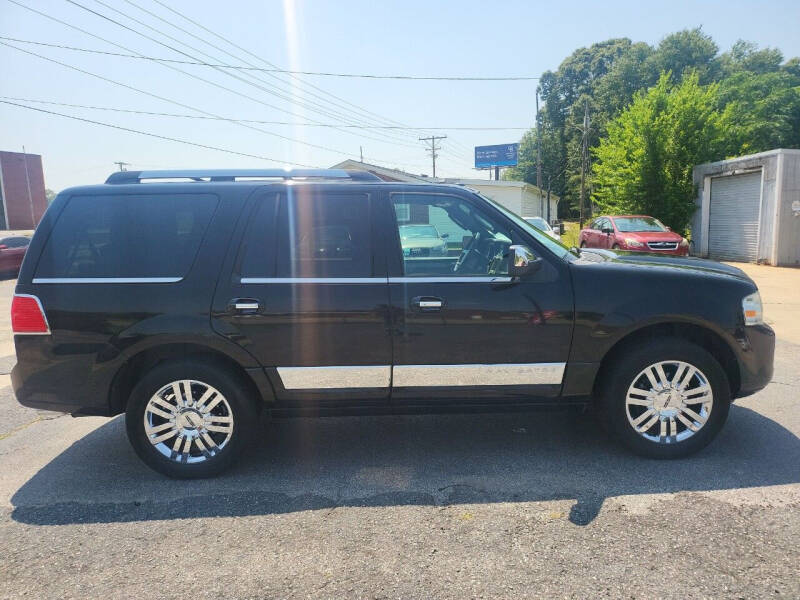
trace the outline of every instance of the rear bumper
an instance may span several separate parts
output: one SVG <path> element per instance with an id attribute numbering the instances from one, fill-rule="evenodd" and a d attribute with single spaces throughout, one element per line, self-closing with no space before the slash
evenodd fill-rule
<path id="1" fill-rule="evenodd" d="M 740 385 L 736 397 L 744 397 L 752 394 L 764 388 L 772 380 L 775 343 L 775 334 L 771 327 L 764 324 L 753 326 L 744 327 L 736 337 L 739 346 L 737 354 L 740 370 Z"/>
<path id="2" fill-rule="evenodd" d="M 50 336 L 34 336 L 16 335 L 15 340 L 17 362 L 11 372 L 11 385 L 18 402 L 24 406 L 37 409 L 84 415 L 111 416 L 108 391 L 119 361 L 99 363 L 95 360 L 96 355 L 93 351 L 77 352 L 78 347 L 73 354 L 54 351 Z M 93 347 L 86 350 L 97 350 Z"/>

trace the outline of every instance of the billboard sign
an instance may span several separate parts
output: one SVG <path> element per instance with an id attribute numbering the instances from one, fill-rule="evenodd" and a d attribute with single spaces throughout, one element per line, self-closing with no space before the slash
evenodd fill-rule
<path id="1" fill-rule="evenodd" d="M 507 144 L 475 147 L 475 168 L 480 169 L 496 167 L 516 166 L 518 163 L 518 153 L 519 143 Z"/>

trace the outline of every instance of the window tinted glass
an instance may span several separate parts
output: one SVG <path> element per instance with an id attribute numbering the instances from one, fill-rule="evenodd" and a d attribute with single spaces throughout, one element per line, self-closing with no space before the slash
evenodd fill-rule
<path id="1" fill-rule="evenodd" d="M 36 273 L 36 277 L 182 277 L 188 272 L 218 201 L 214 195 L 166 195 L 87 196 L 71 198 L 58 219 L 40 258 Z"/>
<path id="2" fill-rule="evenodd" d="M 615 221 L 620 232 L 658 232 L 667 230 L 661 222 L 654 218 L 650 217 L 627 217 L 625 218 L 616 218 Z"/>
<path id="3" fill-rule="evenodd" d="M 372 257 L 370 237 L 369 197 L 365 194 L 347 194 L 311 195 L 309 191 L 299 189 L 284 197 L 280 203 L 277 277 L 370 277 L 372 273 Z"/>
<path id="4" fill-rule="evenodd" d="M 512 242 L 512 233 L 483 211 L 465 200 L 454 196 L 429 194 L 400 193 L 391 195 L 398 227 L 398 235 L 403 256 L 404 274 L 408 276 L 500 276 L 508 274 L 508 248 Z M 433 232 L 429 235 L 409 235 L 409 230 L 416 229 Z M 401 220 L 407 214 L 411 223 Z"/>
<path id="5" fill-rule="evenodd" d="M 274 275 L 275 269 L 275 222 L 278 202 L 276 194 L 271 194 L 267 197 L 260 199 L 247 230 L 241 251 L 242 260 L 239 271 L 243 277 L 270 277 Z"/>

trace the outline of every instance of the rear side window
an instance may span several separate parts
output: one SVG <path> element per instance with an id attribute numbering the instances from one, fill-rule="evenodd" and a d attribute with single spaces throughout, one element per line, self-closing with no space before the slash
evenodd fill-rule
<path id="1" fill-rule="evenodd" d="M 41 255 L 36 272 L 37 278 L 121 278 L 184 277 L 190 268 L 218 201 L 215 195 L 166 194 L 160 195 L 82 196 L 72 197 L 58 219 Z"/>
<path id="2" fill-rule="evenodd" d="M 279 215 L 277 277 L 369 277 L 372 273 L 372 259 L 369 197 L 365 194 L 338 194 L 313 195 L 303 190 L 296 190 L 284 197 L 281 201 Z"/>

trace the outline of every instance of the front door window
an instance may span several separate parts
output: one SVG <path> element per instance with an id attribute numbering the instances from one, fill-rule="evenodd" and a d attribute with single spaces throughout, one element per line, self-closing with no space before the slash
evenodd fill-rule
<path id="1" fill-rule="evenodd" d="M 512 233 L 495 219 L 462 198 L 441 194 L 400 193 L 391 195 L 402 253 L 404 277 L 495 277 L 508 275 L 508 249 L 512 242 Z"/>

